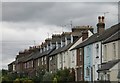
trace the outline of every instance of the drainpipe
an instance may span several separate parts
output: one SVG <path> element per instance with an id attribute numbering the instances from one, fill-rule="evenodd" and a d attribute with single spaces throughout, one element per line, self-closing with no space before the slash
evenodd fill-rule
<path id="1" fill-rule="evenodd" d="M 101 42 L 101 65 L 102 63 L 102 40 Z"/>

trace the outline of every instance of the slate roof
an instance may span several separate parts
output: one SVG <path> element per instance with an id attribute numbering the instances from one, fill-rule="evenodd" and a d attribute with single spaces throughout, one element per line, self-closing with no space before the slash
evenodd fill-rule
<path id="1" fill-rule="evenodd" d="M 97 33 L 93 35 L 86 39 L 81 43 L 72 49 L 72 50 L 75 49 L 82 47 L 83 47 L 89 44 L 94 43 L 95 40 L 96 42 L 96 39 L 99 34 Z"/>
<path id="2" fill-rule="evenodd" d="M 16 63 L 16 61 L 14 61 L 10 63 L 7 65 L 11 65 Z"/>
<path id="3" fill-rule="evenodd" d="M 46 55 L 50 56 L 49 55 L 50 53 L 55 50 L 56 47 L 53 47 L 53 48 L 42 53 L 41 53 L 34 58 L 36 59 L 42 57 Z"/>
<path id="4" fill-rule="evenodd" d="M 118 79 L 120 79 L 120 69 L 117 76 Z"/>
<path id="5" fill-rule="evenodd" d="M 55 47 L 51 49 L 41 53 L 38 51 L 34 53 L 33 53 L 27 57 L 25 61 L 29 61 L 30 60 L 39 58 L 49 54 L 50 53 L 55 49 Z"/>
<path id="6" fill-rule="evenodd" d="M 120 30 L 120 23 L 118 24 L 117 24 L 113 26 L 112 27 L 107 29 L 100 35 L 99 34 L 99 39 L 98 37 L 97 41 L 101 41 L 104 40 L 109 37 L 115 33 Z"/>
<path id="7" fill-rule="evenodd" d="M 70 48 L 74 43 L 70 43 L 62 49 L 61 52 L 63 52 Z"/>
<path id="8" fill-rule="evenodd" d="M 56 49 L 52 52 L 51 52 L 49 56 L 51 56 L 61 52 L 61 51 L 65 46 L 61 47 L 58 47 L 60 48 Z"/>
<path id="9" fill-rule="evenodd" d="M 31 53 L 28 57 L 27 56 L 25 61 L 27 61 L 31 60 L 35 58 L 35 56 L 40 54 L 39 51 L 35 51 L 37 52 Z"/>
<path id="10" fill-rule="evenodd" d="M 108 43 L 113 41 L 120 40 L 120 30 L 115 33 L 115 34 L 108 38 L 104 41 L 103 40 L 103 44 Z"/>
<path id="11" fill-rule="evenodd" d="M 109 62 L 103 63 L 101 64 L 101 68 L 100 68 L 97 70 L 98 72 L 111 69 L 111 68 L 117 64 L 119 61 L 120 63 L 120 59 L 116 59 L 118 60 L 107 61 Z"/>
<path id="12" fill-rule="evenodd" d="M 74 48 L 72 49 L 75 49 L 86 46 L 87 45 L 100 41 L 107 39 L 109 37 L 114 34 L 119 30 L 120 30 L 120 23 L 118 24 L 117 24 L 113 26 L 112 27 L 107 29 L 101 34 L 96 33 L 90 37 L 85 40 Z"/>

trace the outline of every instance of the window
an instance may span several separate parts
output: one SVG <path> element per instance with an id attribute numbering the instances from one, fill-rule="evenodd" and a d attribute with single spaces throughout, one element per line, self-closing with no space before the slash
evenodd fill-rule
<path id="1" fill-rule="evenodd" d="M 42 66 L 43 64 L 43 56 L 42 58 Z"/>
<path id="2" fill-rule="evenodd" d="M 80 69 L 80 74 L 82 75 L 83 74 L 82 69 L 81 67 Z"/>
<path id="3" fill-rule="evenodd" d="M 98 56 L 99 50 L 99 44 L 96 44 L 96 52 Z"/>
<path id="4" fill-rule="evenodd" d="M 74 51 L 72 51 L 72 63 L 74 63 Z"/>
<path id="5" fill-rule="evenodd" d="M 15 65 L 13 63 L 13 71 L 15 71 Z"/>
<path id="6" fill-rule="evenodd" d="M 82 50 L 80 48 L 80 61 L 82 61 Z"/>
<path id="7" fill-rule="evenodd" d="M 37 61 L 38 67 L 40 65 L 39 58 Z"/>
<path id="8" fill-rule="evenodd" d="M 31 61 L 31 67 L 33 67 L 33 61 Z"/>
<path id="9" fill-rule="evenodd" d="M 107 45 L 104 45 L 104 59 L 106 62 L 107 58 Z"/>
<path id="10" fill-rule="evenodd" d="M 65 54 L 64 56 L 64 64 L 65 62 Z"/>
<path id="11" fill-rule="evenodd" d="M 44 60 L 46 60 L 46 56 L 45 55 Z"/>
<path id="12" fill-rule="evenodd" d="M 24 67 L 26 70 L 26 63 L 24 63 Z"/>
<path id="13" fill-rule="evenodd" d="M 80 55 L 82 55 L 82 50 L 80 48 Z"/>
<path id="14" fill-rule="evenodd" d="M 46 55 L 44 58 L 45 63 L 46 65 Z"/>
<path id="15" fill-rule="evenodd" d="M 105 79 L 109 81 L 110 79 L 110 74 L 107 74 L 107 79 Z"/>
<path id="16" fill-rule="evenodd" d="M 90 71 L 88 67 L 86 69 L 86 76 L 89 76 L 90 75 Z"/>
<path id="17" fill-rule="evenodd" d="M 83 75 L 82 69 L 81 67 L 80 70 L 80 77 L 82 80 L 82 73 Z"/>
<path id="18" fill-rule="evenodd" d="M 50 57 L 50 62 L 52 59 L 52 57 Z"/>
<path id="19" fill-rule="evenodd" d="M 113 55 L 114 55 L 113 57 L 115 60 L 116 56 L 116 45 L 117 44 L 113 43 Z"/>

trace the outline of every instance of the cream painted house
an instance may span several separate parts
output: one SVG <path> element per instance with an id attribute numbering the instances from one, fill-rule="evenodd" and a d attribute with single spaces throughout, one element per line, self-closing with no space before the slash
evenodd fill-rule
<path id="1" fill-rule="evenodd" d="M 103 50 L 102 54 L 103 52 L 102 57 L 102 63 L 99 67 L 98 74 L 99 72 L 99 80 L 115 81 L 118 81 L 120 78 L 120 72 L 119 74 L 120 70 L 120 38 L 119 33 L 120 35 L 120 29 L 119 31 L 120 25 L 118 28 L 118 31 L 116 32 L 111 36 L 104 41 L 102 47 L 103 48 L 102 52 Z"/>

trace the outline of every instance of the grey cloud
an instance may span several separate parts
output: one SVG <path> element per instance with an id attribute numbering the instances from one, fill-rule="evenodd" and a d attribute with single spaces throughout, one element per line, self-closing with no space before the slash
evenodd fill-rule
<path id="1" fill-rule="evenodd" d="M 24 22 L 28 21 L 35 22 L 35 21 L 48 24 L 52 24 L 56 25 L 65 24 L 69 22 L 70 20 L 74 20 L 73 21 L 78 18 L 82 18 L 86 19 L 87 16 L 88 18 L 92 16 L 94 16 L 95 17 L 97 13 L 98 12 L 102 11 L 101 7 L 107 5 L 111 6 L 116 4 L 114 3 L 108 3 L 110 2 L 106 3 L 107 2 L 101 3 L 94 2 L 88 3 L 84 3 L 78 2 L 80 3 L 72 2 L 73 3 L 69 2 L 64 3 L 60 2 L 54 3 L 56 2 L 14 2 L 8 3 L 10 2 L 4 2 L 3 5 L 2 11 L 3 17 L 2 15 L 3 19 L 1 20 L 6 21 L 19 22 L 23 21 Z M 77 21 L 76 24 L 78 24 L 83 21 Z"/>
<path id="2" fill-rule="evenodd" d="M 43 3 L 31 2 L 13 2 L 11 3 L 7 2 L 3 2 L 2 9 L 3 19 L 1 20 L 6 21 L 16 21 L 14 22 L 19 21 L 23 21 L 30 20 L 35 17 L 37 13 L 40 12 L 39 14 L 41 16 L 40 14 L 43 14 L 41 13 L 45 11 L 54 5 L 52 4 L 54 3 L 45 3 L 41 2 Z M 36 18 L 38 18 L 37 16 Z"/>
<path id="3" fill-rule="evenodd" d="M 109 2 L 105 3 L 94 2 L 88 3 L 78 2 L 80 3 L 71 2 L 67 3 L 63 2 L 65 3 L 45 2 L 3 2 L 2 5 L 2 12 L 3 30 L 2 36 L 5 41 L 2 42 L 2 53 L 0 52 L 2 55 L 2 62 L 6 64 L 3 64 L 3 67 L 7 67 L 7 64 L 5 63 L 10 63 L 15 57 L 16 53 L 18 53 L 22 48 L 22 50 L 29 47 L 28 46 L 33 44 L 33 38 L 34 39 L 43 40 L 40 38 L 44 38 L 42 36 L 47 34 L 47 32 L 45 31 L 51 32 L 55 32 L 52 30 L 56 30 L 59 31 L 60 29 L 61 28 L 55 25 L 62 25 L 70 23 L 71 19 L 73 21 L 73 25 L 92 25 L 93 27 L 96 25 L 97 21 L 97 16 L 99 15 L 103 15 L 103 13 L 97 13 L 100 12 L 110 12 L 107 16 L 106 14 L 107 20 L 106 24 L 109 24 L 106 26 L 111 26 L 115 24 L 116 22 L 116 18 L 111 14 L 113 13 L 117 13 L 117 3 L 111 3 Z M 26 42 L 28 38 L 29 39 L 32 41 L 32 42 Z M 23 38 L 23 42 L 19 41 L 14 41 L 15 40 L 22 40 Z M 14 40 L 12 41 L 14 42 L 9 41 L 7 43 L 6 40 Z M 64 29 L 68 30 L 68 27 Z M 113 7 L 112 9 L 111 11 L 111 7 Z M 46 37 L 48 36 L 43 36 Z M 5 61 L 8 60 L 7 62 Z M 0 28 L 1 30 L 1 26 Z"/>
<path id="4" fill-rule="evenodd" d="M 31 46 L 35 43 L 31 41 L 4 41 L 0 42 L 1 44 L 2 42 L 2 47 L 0 46 L 2 49 L 2 68 L 5 68 L 6 70 L 8 63 L 9 63 L 13 61 L 15 59 L 16 55 L 19 51 L 23 51 L 25 49 L 29 47 L 27 46 Z"/>

